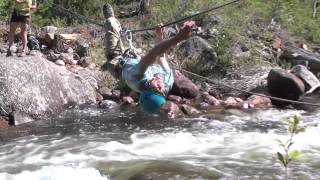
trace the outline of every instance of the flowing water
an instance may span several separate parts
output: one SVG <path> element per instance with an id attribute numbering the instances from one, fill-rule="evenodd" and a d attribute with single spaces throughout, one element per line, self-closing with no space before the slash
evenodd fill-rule
<path id="1" fill-rule="evenodd" d="M 49 121 L 39 121 L 5 130 L 0 130 L 0 180 L 68 180 L 72 179 L 83 180 L 166 180 L 195 179 L 199 180 L 208 179 L 284 179 L 284 170 L 276 156 L 277 151 L 282 151 L 276 139 L 285 140 L 289 139 L 285 120 L 297 114 L 302 116 L 301 121 L 306 127 L 306 131 L 293 137 L 295 142 L 292 149 L 299 150 L 303 159 L 299 161 L 293 161 L 289 168 L 289 177 L 293 179 L 320 179 L 320 120 L 320 111 L 310 112 L 291 110 L 278 110 L 274 109 L 245 112 L 233 110 L 228 110 L 196 118 L 192 118 L 171 120 L 160 117 L 146 115 L 140 112 L 108 112 L 95 109 L 69 110 L 57 118 Z"/>

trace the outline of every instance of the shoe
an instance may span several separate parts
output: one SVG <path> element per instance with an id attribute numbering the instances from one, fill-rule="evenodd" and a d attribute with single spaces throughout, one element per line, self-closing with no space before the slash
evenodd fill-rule
<path id="1" fill-rule="evenodd" d="M 103 12 L 106 19 L 110 18 L 111 17 L 115 17 L 114 12 L 112 6 L 108 3 L 104 5 L 103 8 Z"/>
<path id="2" fill-rule="evenodd" d="M 6 56 L 8 57 L 13 55 L 11 50 L 9 49 L 8 48 Z"/>

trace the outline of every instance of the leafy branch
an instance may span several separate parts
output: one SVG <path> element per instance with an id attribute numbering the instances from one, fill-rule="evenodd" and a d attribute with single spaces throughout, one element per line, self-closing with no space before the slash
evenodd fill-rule
<path id="1" fill-rule="evenodd" d="M 305 127 L 300 125 L 300 117 L 296 116 L 293 117 L 293 118 L 288 121 L 290 137 L 286 142 L 282 142 L 281 140 L 277 140 L 282 148 L 284 153 L 278 152 L 277 153 L 277 157 L 280 162 L 281 160 L 281 162 L 285 169 L 285 179 L 287 179 L 288 173 L 288 167 L 290 163 L 293 160 L 301 160 L 301 157 L 299 151 L 295 150 L 291 150 L 291 148 L 294 143 L 293 139 L 294 135 L 299 134 L 297 133 L 303 132 L 305 131 Z"/>

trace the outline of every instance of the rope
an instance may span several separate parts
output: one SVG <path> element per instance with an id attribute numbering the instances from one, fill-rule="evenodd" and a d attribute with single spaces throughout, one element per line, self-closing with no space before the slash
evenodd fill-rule
<path id="1" fill-rule="evenodd" d="M 74 12 L 59 5 L 53 3 L 52 5 L 54 9 L 63 13 L 65 13 L 77 19 L 90 23 L 94 24 L 101 27 L 104 27 L 104 25 L 98 22 L 87 17 Z M 163 27 L 166 27 L 192 18 L 200 15 L 208 13 L 208 12 L 223 8 L 223 7 L 228 6 L 232 4 L 234 4 L 243 0 L 236 0 L 229 2 L 216 7 L 191 15 L 180 19 L 172 22 L 169 22 L 163 25 Z M 126 33 L 133 33 L 140 32 L 144 31 L 155 30 L 155 26 L 153 27 L 146 28 L 134 30 L 127 30 Z"/>
<path id="2" fill-rule="evenodd" d="M 305 102 L 297 101 L 286 99 L 270 96 L 264 94 L 256 93 L 249 91 L 244 90 L 234 87 L 224 84 L 214 80 L 208 78 L 191 72 L 180 68 L 173 68 L 175 69 L 190 75 L 199 79 L 205 80 L 208 82 L 222 86 L 235 90 L 240 91 L 238 92 L 243 92 L 248 94 L 255 95 L 268 98 L 279 101 L 295 104 L 307 105 L 312 106 L 320 107 L 320 104 L 317 104 Z"/>
<path id="3" fill-rule="evenodd" d="M 176 24 L 180 22 L 184 21 L 188 19 L 190 19 L 197 16 L 208 13 L 208 12 L 223 8 L 224 7 L 238 2 L 242 0 L 235 0 L 230 2 L 229 2 L 216 7 L 214 7 L 210 9 L 194 14 L 190 16 L 185 17 L 175 21 L 164 24 L 163 27 L 166 27 L 171 25 Z M 147 28 L 134 30 L 129 30 L 126 32 L 131 32 L 133 33 L 140 32 L 144 31 L 155 30 L 156 27 L 151 27 Z"/>

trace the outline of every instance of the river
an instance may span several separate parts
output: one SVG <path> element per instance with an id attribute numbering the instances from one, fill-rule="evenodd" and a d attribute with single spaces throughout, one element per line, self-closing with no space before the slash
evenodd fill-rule
<path id="1" fill-rule="evenodd" d="M 320 120 L 320 111 L 309 112 L 294 110 L 286 110 L 272 109 L 244 112 L 236 110 L 225 110 L 195 118 L 187 118 L 171 120 L 156 116 L 152 116 L 139 112 L 111 111 L 104 111 L 96 109 L 84 109 L 80 110 L 69 110 L 52 120 L 32 122 L 5 130 L 0 130 L 0 180 L 68 180 L 72 179 L 81 180 L 169 180 L 192 179 L 200 180 L 211 179 L 220 179 L 224 180 L 235 179 L 284 179 L 284 169 L 277 159 L 276 154 L 281 148 L 276 140 L 285 140 L 289 138 L 285 120 L 296 115 L 301 116 L 301 123 L 306 126 L 306 131 L 295 136 L 292 149 L 301 151 L 302 161 L 292 161 L 289 167 L 289 178 L 298 179 L 320 179 Z"/>

